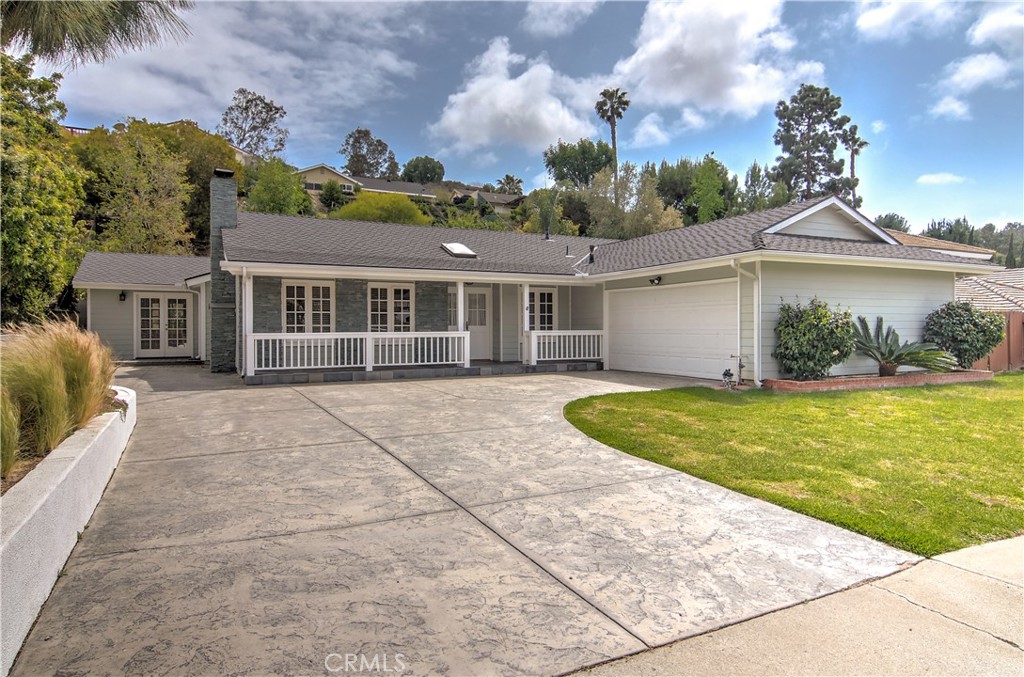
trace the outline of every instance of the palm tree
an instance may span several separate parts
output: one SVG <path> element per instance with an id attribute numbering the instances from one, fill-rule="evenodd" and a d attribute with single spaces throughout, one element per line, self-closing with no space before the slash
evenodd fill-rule
<path id="1" fill-rule="evenodd" d="M 507 194 L 522 195 L 523 189 L 523 180 L 510 174 L 506 174 L 503 178 L 498 181 L 497 188 L 497 192 Z"/>
<path id="2" fill-rule="evenodd" d="M 846 149 L 850 152 L 850 175 L 853 207 L 857 207 L 856 187 L 857 183 L 855 173 L 855 159 L 860 153 L 870 143 L 857 136 L 858 126 L 854 124 L 842 132 L 841 140 Z"/>
<path id="3" fill-rule="evenodd" d="M 607 88 L 602 91 L 599 99 L 595 105 L 595 111 L 602 120 L 610 125 L 613 156 L 613 170 L 615 186 L 614 192 L 616 205 L 618 205 L 618 177 L 619 172 L 617 156 L 617 146 L 616 121 L 622 118 L 625 111 L 631 103 L 626 97 L 627 92 L 623 92 L 616 88 Z"/>
<path id="4" fill-rule="evenodd" d="M 195 0 L 107 0 L 69 1 L 1 0 L 0 7 L 2 22 L 0 33 L 3 48 L 22 48 L 32 55 L 49 61 L 74 66 L 90 61 L 105 61 L 120 52 L 138 49 L 167 37 L 180 40 L 190 35 L 187 24 L 177 15 L 177 11 L 192 9 Z"/>

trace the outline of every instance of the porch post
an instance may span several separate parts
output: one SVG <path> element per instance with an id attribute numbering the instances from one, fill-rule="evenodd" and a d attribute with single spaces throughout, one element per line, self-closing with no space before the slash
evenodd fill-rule
<path id="1" fill-rule="evenodd" d="M 456 282 L 456 331 L 461 333 L 467 331 L 465 315 L 465 282 L 460 280 Z M 462 339 L 462 350 L 463 366 L 469 369 L 471 360 L 470 347 L 470 341 L 468 337 L 464 335 Z"/>
<path id="2" fill-rule="evenodd" d="M 244 370 L 245 375 L 252 376 L 255 372 L 255 342 L 252 337 L 253 331 L 253 277 L 243 269 L 242 283 L 243 287 L 243 328 L 244 346 L 243 350 Z"/>
<path id="3" fill-rule="evenodd" d="M 522 285 L 523 294 L 522 301 L 523 353 L 523 364 L 531 364 L 532 355 L 530 353 L 530 323 L 529 300 L 530 286 L 527 282 Z"/>

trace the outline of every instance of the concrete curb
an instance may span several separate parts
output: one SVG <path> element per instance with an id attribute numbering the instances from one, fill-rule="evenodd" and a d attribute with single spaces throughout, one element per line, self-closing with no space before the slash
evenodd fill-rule
<path id="1" fill-rule="evenodd" d="M 7 676 L 22 644 L 101 497 L 135 427 L 137 412 L 136 392 L 130 389 L 114 386 L 118 399 L 127 403 L 126 411 L 102 414 L 63 442 L 0 499 L 0 591 L 0 674 Z"/>

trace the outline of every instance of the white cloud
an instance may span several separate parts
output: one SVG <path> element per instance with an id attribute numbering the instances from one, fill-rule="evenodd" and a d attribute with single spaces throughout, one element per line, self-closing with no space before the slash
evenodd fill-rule
<path id="1" fill-rule="evenodd" d="M 525 17 L 521 23 L 521 27 L 533 36 L 539 38 L 550 38 L 568 35 L 597 9 L 601 2 L 596 0 L 564 0 L 552 1 L 532 0 L 527 4 Z"/>
<path id="2" fill-rule="evenodd" d="M 646 115 L 635 128 L 629 145 L 634 148 L 644 148 L 664 145 L 668 144 L 671 138 L 670 134 L 663 129 L 663 119 L 657 112 Z"/>
<path id="3" fill-rule="evenodd" d="M 972 45 L 981 46 L 991 43 L 995 44 L 1008 51 L 1019 53 L 1024 47 L 1024 6 L 1019 3 L 1011 3 L 992 8 L 982 16 L 968 31 L 968 39 Z"/>
<path id="4" fill-rule="evenodd" d="M 871 129 L 873 133 L 877 135 L 881 134 L 887 130 L 888 125 L 885 121 L 881 120 L 876 120 L 871 123 Z"/>
<path id="5" fill-rule="evenodd" d="M 939 172 L 941 173 L 925 174 L 920 176 L 916 179 L 916 183 L 922 185 L 947 185 L 964 183 L 967 179 L 962 176 L 947 172 Z"/>
<path id="6" fill-rule="evenodd" d="M 449 96 L 440 118 L 429 127 L 430 134 L 450 142 L 455 152 L 465 154 L 483 147 L 507 144 L 520 146 L 537 153 L 559 139 L 573 140 L 594 134 L 596 130 L 590 119 L 589 112 L 572 108 L 566 102 L 572 82 L 541 59 L 528 62 L 525 56 L 512 52 L 507 37 L 498 37 L 491 42 L 487 50 L 470 64 L 467 77 L 459 91 Z M 514 69 L 522 72 L 513 74 Z"/>
<path id="7" fill-rule="evenodd" d="M 967 120 L 971 119 L 970 109 L 966 102 L 953 96 L 945 96 L 930 109 L 930 114 L 935 117 L 943 117 L 955 120 Z"/>
<path id="8" fill-rule="evenodd" d="M 994 53 L 985 53 L 972 55 L 963 59 L 953 62 L 946 67 L 946 75 L 941 86 L 948 91 L 955 93 L 969 93 L 987 84 L 1006 85 L 1005 81 L 1011 71 L 1010 63 Z"/>
<path id="9" fill-rule="evenodd" d="M 540 189 L 549 187 L 551 180 L 547 170 L 534 176 L 531 180 L 532 189 Z"/>
<path id="10" fill-rule="evenodd" d="M 937 0 L 920 0 L 912 2 L 901 0 L 879 0 L 857 4 L 855 26 L 861 36 L 869 40 L 884 40 L 888 39 L 905 40 L 915 31 L 936 32 L 950 27 L 959 16 L 961 8 L 958 4 Z"/>
<path id="11" fill-rule="evenodd" d="M 162 122 L 187 117 L 212 130 L 236 88 L 245 87 L 271 98 L 289 112 L 283 123 L 291 132 L 288 144 L 326 145 L 332 154 L 342 141 L 335 131 L 340 112 L 357 111 L 399 95 L 398 85 L 416 75 L 417 65 L 395 52 L 395 45 L 417 38 L 423 32 L 410 6 L 394 3 L 365 4 L 259 3 L 199 3 L 186 17 L 194 37 L 181 44 L 169 43 L 122 55 L 108 63 L 87 65 L 66 74 L 60 96 L 71 105 L 70 120 L 80 113 L 112 123 L 128 115 Z"/>
<path id="12" fill-rule="evenodd" d="M 785 55 L 796 43 L 781 24 L 782 4 L 777 0 L 753 0 L 710 3 L 700 0 L 684 0 L 680 2 L 651 2 L 646 9 L 633 54 L 617 63 L 612 74 L 603 80 L 628 89 L 634 104 L 656 107 L 674 106 L 751 117 L 790 93 L 802 82 L 821 82 L 825 66 L 815 61 L 794 61 Z"/>
<path id="13" fill-rule="evenodd" d="M 706 128 L 709 124 L 706 118 L 693 108 L 686 107 L 682 112 L 680 122 L 684 131 L 698 131 Z"/>

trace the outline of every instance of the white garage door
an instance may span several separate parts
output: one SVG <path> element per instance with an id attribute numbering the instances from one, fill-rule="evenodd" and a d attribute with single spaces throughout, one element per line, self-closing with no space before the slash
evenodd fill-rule
<path id="1" fill-rule="evenodd" d="M 608 326 L 609 352 L 608 368 L 614 369 L 718 379 L 726 368 L 735 369 L 736 359 L 729 357 L 736 352 L 737 338 L 736 281 L 648 288 L 610 293 Z"/>

